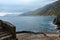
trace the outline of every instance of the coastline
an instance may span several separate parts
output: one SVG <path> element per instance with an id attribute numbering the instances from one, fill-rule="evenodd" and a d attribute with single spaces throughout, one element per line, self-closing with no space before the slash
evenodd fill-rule
<path id="1" fill-rule="evenodd" d="M 23 31 L 19 32 L 15 32 L 17 33 L 16 36 L 18 39 L 19 40 L 60 40 L 59 36 L 60 34 L 60 33 L 42 33 L 40 32 L 36 33 L 29 31 Z"/>

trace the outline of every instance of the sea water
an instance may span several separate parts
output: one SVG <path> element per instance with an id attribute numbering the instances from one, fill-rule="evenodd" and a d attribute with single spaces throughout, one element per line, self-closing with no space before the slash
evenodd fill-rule
<path id="1" fill-rule="evenodd" d="M 0 17 L 1 20 L 7 21 L 11 23 L 16 26 L 16 31 L 27 31 L 40 32 L 54 32 L 58 31 L 54 28 L 56 27 L 53 23 L 53 19 L 56 17 L 52 16 L 2 16 L 4 17 Z"/>

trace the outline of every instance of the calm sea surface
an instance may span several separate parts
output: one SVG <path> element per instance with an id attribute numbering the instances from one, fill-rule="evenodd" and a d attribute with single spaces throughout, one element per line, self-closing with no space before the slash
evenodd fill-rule
<path id="1" fill-rule="evenodd" d="M 6 17 L 7 16 L 3 17 L 0 17 L 1 20 L 4 20 L 9 22 L 15 25 L 16 27 L 16 31 L 27 31 L 40 32 L 55 32 L 58 31 L 54 28 L 56 28 L 54 24 L 52 22 L 55 17 L 51 16 L 53 17 L 47 16 L 20 16 L 8 17 L 10 16 Z"/>

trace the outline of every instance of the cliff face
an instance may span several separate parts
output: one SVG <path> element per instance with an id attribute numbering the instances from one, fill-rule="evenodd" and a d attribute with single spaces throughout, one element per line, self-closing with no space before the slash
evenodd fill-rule
<path id="1" fill-rule="evenodd" d="M 38 16 L 42 15 L 46 16 L 50 15 L 53 16 L 51 15 L 56 15 L 60 13 L 60 0 L 58 1 L 57 1 L 51 4 L 45 6 L 45 7 L 37 9 L 37 10 L 24 13 L 24 14 L 21 15 L 25 16 Z"/>

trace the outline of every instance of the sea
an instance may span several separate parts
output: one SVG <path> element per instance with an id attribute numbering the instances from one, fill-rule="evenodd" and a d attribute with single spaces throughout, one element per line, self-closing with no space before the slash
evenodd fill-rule
<path id="1" fill-rule="evenodd" d="M 53 16 L 2 16 L 1 15 L 0 20 L 3 20 L 11 23 L 16 26 L 16 32 L 19 31 L 26 31 L 39 32 L 57 32 L 56 25 L 53 24 L 53 21 L 55 17 Z"/>

